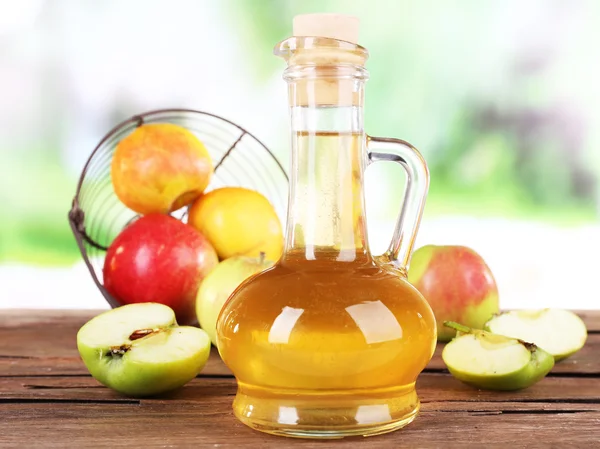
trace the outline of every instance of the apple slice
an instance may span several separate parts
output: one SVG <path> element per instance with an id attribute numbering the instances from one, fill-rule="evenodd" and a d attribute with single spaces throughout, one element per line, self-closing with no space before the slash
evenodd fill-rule
<path id="1" fill-rule="evenodd" d="M 527 388 L 545 377 L 554 365 L 554 358 L 545 351 L 535 345 L 516 339 L 470 328 L 453 322 L 444 322 L 445 325 L 458 331 L 456 338 L 446 345 L 442 353 L 442 357 L 451 374 L 458 379 L 466 383 L 480 388 L 494 390 L 515 390 Z"/>
<path id="2" fill-rule="evenodd" d="M 141 303 L 123 306 L 100 314 L 82 326 L 77 335 L 77 344 L 82 360 L 93 377 L 106 386 L 126 395 L 139 397 L 154 395 L 175 389 L 182 386 L 196 376 L 204 366 L 210 353 L 211 341 L 205 331 L 194 327 L 178 326 L 172 309 L 162 304 L 154 303 Z"/>
<path id="3" fill-rule="evenodd" d="M 543 309 L 539 310 L 521 310 L 505 312 L 494 317 L 486 323 L 485 328 L 491 332 L 532 342 L 553 355 L 556 361 L 562 360 L 580 350 L 585 344 L 587 337 L 587 329 L 582 320 L 572 312 L 560 309 Z"/>

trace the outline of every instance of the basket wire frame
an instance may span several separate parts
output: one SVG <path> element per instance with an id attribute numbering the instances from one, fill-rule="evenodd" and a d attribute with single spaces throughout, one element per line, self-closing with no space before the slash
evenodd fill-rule
<path id="1" fill-rule="evenodd" d="M 113 189 L 110 177 L 110 167 L 114 150 L 119 141 L 143 124 L 154 123 L 172 123 L 179 124 L 195 134 L 206 146 L 214 162 L 214 173 L 206 192 L 224 186 L 239 186 L 256 190 L 267 197 L 275 208 L 280 219 L 284 217 L 287 204 L 288 177 L 283 167 L 271 150 L 247 130 L 236 124 L 215 114 L 191 109 L 160 109 L 133 116 L 117 125 L 104 136 L 92 152 L 81 173 L 68 217 L 69 223 L 82 256 L 93 280 L 111 307 L 115 308 L 121 305 L 103 286 L 102 271 L 105 253 L 112 241 L 124 227 L 140 216 L 119 201 Z M 187 206 L 170 214 L 185 222 L 187 218 Z"/>

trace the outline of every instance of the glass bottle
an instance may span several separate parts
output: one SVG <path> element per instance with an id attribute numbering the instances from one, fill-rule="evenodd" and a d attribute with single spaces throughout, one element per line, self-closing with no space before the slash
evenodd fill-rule
<path id="1" fill-rule="evenodd" d="M 295 18 L 294 36 L 277 45 L 274 52 L 289 63 L 283 78 L 288 82 L 292 138 L 292 161 L 284 255 L 275 266 L 249 279 L 234 292 L 222 310 L 217 324 L 218 346 L 222 358 L 237 378 L 239 388 L 233 405 L 235 416 L 250 427 L 269 433 L 301 437 L 338 437 L 386 433 L 410 423 L 418 412 L 419 402 L 415 389 L 416 378 L 430 360 L 437 340 L 434 315 L 424 297 L 406 280 L 406 272 L 430 181 L 426 165 L 418 151 L 402 140 L 368 137 L 363 130 L 363 103 L 367 50 L 355 43 L 357 19 L 334 15 L 309 15 Z M 408 179 L 402 210 L 388 251 L 380 257 L 371 256 L 367 240 L 363 188 L 364 169 L 375 161 L 394 161 L 404 166 Z"/>

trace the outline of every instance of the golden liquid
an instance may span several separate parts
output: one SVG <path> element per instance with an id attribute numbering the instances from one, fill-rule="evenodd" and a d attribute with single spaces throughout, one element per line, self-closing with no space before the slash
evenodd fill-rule
<path id="1" fill-rule="evenodd" d="M 354 239 L 353 227 L 362 226 L 362 220 L 355 220 L 352 209 L 348 217 L 350 231 L 343 224 L 333 233 L 317 223 L 310 233 L 295 232 L 303 238 L 312 233 L 311 241 L 320 240 L 329 246 L 313 246 L 309 252 L 312 260 L 307 260 L 306 248 L 298 247 L 289 251 L 277 265 L 246 282 L 233 294 L 221 313 L 217 328 L 220 355 L 238 379 L 238 393 L 234 402 L 234 412 L 240 420 L 250 426 L 267 432 L 295 436 L 338 436 L 375 434 L 392 430 L 411 422 L 420 407 L 414 387 L 417 376 L 429 361 L 436 346 L 435 321 L 430 307 L 417 290 L 399 273 L 377 265 L 357 241 L 355 249 L 347 248 L 348 239 Z M 329 209 L 320 217 L 331 223 L 328 211 L 337 216 L 354 189 L 333 189 L 340 192 L 340 199 L 327 199 Z M 348 156 L 349 166 L 356 163 Z M 318 151 L 328 151 L 323 144 Z M 323 191 L 328 190 L 326 185 L 318 187 Z M 328 145 L 340 152 L 329 140 Z"/>

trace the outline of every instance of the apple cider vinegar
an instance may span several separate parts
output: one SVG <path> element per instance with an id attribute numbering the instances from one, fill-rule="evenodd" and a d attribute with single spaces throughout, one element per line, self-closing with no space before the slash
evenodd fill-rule
<path id="1" fill-rule="evenodd" d="M 411 417 L 418 411 L 418 401 L 414 386 L 416 378 L 431 357 L 435 346 L 435 323 L 430 308 L 418 291 L 407 282 L 401 272 L 378 265 L 367 250 L 362 192 L 363 137 L 360 133 L 310 132 L 295 132 L 296 173 L 286 239 L 286 250 L 279 264 L 263 273 L 242 288 L 221 314 L 219 349 L 238 380 L 239 392 L 234 405 L 235 413 L 243 422 L 250 417 L 253 427 L 259 428 L 265 423 L 279 422 L 304 427 L 324 426 L 337 420 L 349 428 Z"/>
<path id="2" fill-rule="evenodd" d="M 342 426 L 338 431 L 364 433 L 362 426 L 413 419 L 419 405 L 415 390 L 415 379 L 431 358 L 435 346 L 434 333 L 435 323 L 427 304 L 413 287 L 396 274 L 390 273 L 368 261 L 348 262 L 342 269 L 332 270 L 330 264 L 336 260 L 336 254 L 321 253 L 318 260 L 308 261 L 296 254 L 289 254 L 287 261 L 261 275 L 246 286 L 224 312 L 220 333 L 219 348 L 238 380 L 239 391 L 233 407 L 237 417 L 254 427 L 277 430 L 276 424 L 297 426 L 299 435 L 304 427 L 326 430 L 329 425 Z"/>
<path id="3" fill-rule="evenodd" d="M 355 435 L 373 435 L 398 429 L 414 420 L 419 408 L 414 381 L 432 357 L 436 341 L 436 325 L 432 311 L 422 296 L 406 279 L 406 268 L 422 212 L 428 184 L 426 165 L 416 150 L 400 140 L 370 138 L 364 134 L 362 105 L 366 50 L 349 42 L 323 38 L 297 38 L 285 40 L 276 50 L 289 64 L 285 77 L 289 84 L 292 125 L 292 169 L 290 173 L 290 198 L 283 256 L 276 265 L 245 282 L 234 292 L 222 310 L 217 324 L 218 346 L 222 358 L 238 379 L 238 392 L 233 405 L 235 415 L 248 426 L 265 432 L 296 437 L 341 437 Z M 409 174 L 409 184 L 398 226 L 388 252 L 376 259 L 370 254 L 367 238 L 363 189 L 363 173 L 369 162 L 387 160 L 401 162 Z M 380 152 L 369 151 L 372 145 L 384 150 Z"/>

